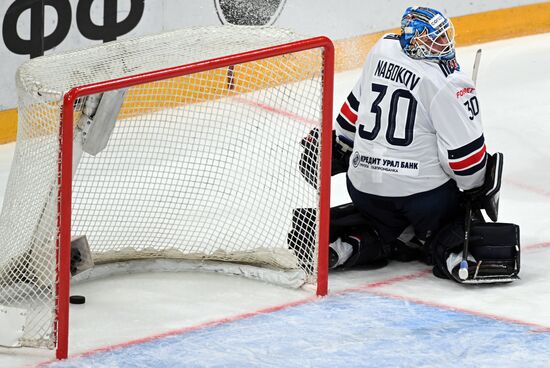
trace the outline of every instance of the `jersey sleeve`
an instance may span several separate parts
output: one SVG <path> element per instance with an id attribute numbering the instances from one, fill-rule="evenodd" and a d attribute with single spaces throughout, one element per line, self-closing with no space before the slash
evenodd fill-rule
<path id="1" fill-rule="evenodd" d="M 353 147 L 354 138 L 356 130 L 356 123 L 358 119 L 359 104 L 361 93 L 362 76 L 347 97 L 343 104 L 337 117 L 335 126 L 336 136 L 341 140 Z"/>
<path id="2" fill-rule="evenodd" d="M 443 169 L 456 181 L 459 188 L 465 190 L 472 189 L 480 186 L 484 183 L 487 159 L 487 155 L 479 108 L 479 104 L 473 82 L 466 77 L 457 77 L 453 76 L 447 79 L 448 83 L 440 89 L 431 102 L 430 113 L 436 131 L 439 157 Z"/>

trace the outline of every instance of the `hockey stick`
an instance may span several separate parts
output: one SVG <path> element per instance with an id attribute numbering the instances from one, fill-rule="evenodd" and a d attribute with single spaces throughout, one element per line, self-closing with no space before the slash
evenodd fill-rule
<path id="1" fill-rule="evenodd" d="M 471 204 L 470 200 L 467 200 L 466 205 L 465 229 L 464 232 L 464 240 L 462 260 L 460 263 L 460 266 L 458 274 L 460 279 L 464 281 L 464 280 L 468 279 L 469 274 L 468 269 L 468 263 L 467 263 L 469 243 L 470 236 L 471 220 L 472 211 L 471 210 Z"/>
<path id="2" fill-rule="evenodd" d="M 464 240 L 462 260 L 460 263 L 459 274 L 459 278 L 463 281 L 467 279 L 469 275 L 468 268 L 468 262 L 467 264 L 469 241 L 470 235 L 471 221 L 471 217 L 472 213 L 470 200 L 468 200 L 466 204 L 466 211 Z M 472 70 L 472 80 L 475 86 L 476 85 L 482 51 L 482 49 L 477 49 Z"/>
<path id="3" fill-rule="evenodd" d="M 475 86 L 477 82 L 477 77 L 479 69 L 480 59 L 481 59 L 482 49 L 478 49 L 476 53 L 472 71 L 472 80 L 474 84 Z"/>

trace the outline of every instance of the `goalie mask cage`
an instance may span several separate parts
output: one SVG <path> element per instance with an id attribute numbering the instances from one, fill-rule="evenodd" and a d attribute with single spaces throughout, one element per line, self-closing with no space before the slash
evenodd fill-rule
<path id="1" fill-rule="evenodd" d="M 222 26 L 186 29 L 132 40 L 112 42 L 87 49 L 30 60 L 18 69 L 19 121 L 17 143 L 0 220 L 0 309 L 16 311 L 24 318 L 24 328 L 10 346 L 57 348 L 57 358 L 68 356 L 68 306 L 70 279 L 70 237 L 86 235 L 96 264 L 143 259 L 189 259 L 201 265 L 210 261 L 227 261 L 300 276 L 300 283 L 316 284 L 318 296 L 326 294 L 334 49 L 330 40 L 324 37 L 304 38 L 284 30 L 267 27 Z M 79 124 L 86 112 L 87 100 L 112 91 L 126 91 L 122 102 L 106 146 L 93 154 L 81 153 L 86 130 Z M 313 158 L 321 185 L 313 189 L 300 175 L 301 140 L 313 128 L 321 129 L 319 158 Z M 293 209 L 311 208 L 317 221 L 293 223 Z M 292 239 L 287 235 L 296 225 L 301 236 Z M 101 131 L 103 122 L 92 116 L 91 124 Z"/>

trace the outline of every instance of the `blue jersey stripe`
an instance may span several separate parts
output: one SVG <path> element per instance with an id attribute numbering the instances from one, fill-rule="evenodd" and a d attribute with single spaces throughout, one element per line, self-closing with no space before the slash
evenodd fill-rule
<path id="1" fill-rule="evenodd" d="M 480 137 L 469 143 L 459 148 L 451 150 L 448 150 L 448 159 L 459 159 L 465 157 L 478 150 L 482 148 L 484 144 L 484 138 L 483 133 Z"/>
<path id="2" fill-rule="evenodd" d="M 356 129 L 354 125 L 350 124 L 341 114 L 339 114 L 336 120 L 337 120 L 337 122 L 343 129 L 352 133 L 355 133 Z"/>
<path id="3" fill-rule="evenodd" d="M 350 93 L 347 98 L 349 105 L 355 112 L 358 112 L 359 104 L 359 102 L 353 94 L 354 93 Z"/>

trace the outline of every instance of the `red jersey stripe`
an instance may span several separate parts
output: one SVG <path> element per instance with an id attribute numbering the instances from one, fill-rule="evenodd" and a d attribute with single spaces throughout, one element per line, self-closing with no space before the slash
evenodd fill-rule
<path id="1" fill-rule="evenodd" d="M 485 155 L 486 151 L 486 147 L 484 144 L 483 147 L 476 153 L 462 160 L 454 162 L 449 162 L 449 166 L 454 170 L 462 170 L 474 165 L 482 161 Z"/>
<path id="2" fill-rule="evenodd" d="M 345 102 L 342 107 L 340 112 L 350 123 L 355 124 L 355 121 L 356 123 L 358 117 L 356 113 L 351 110 L 347 103 L 348 102 Z"/>

